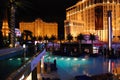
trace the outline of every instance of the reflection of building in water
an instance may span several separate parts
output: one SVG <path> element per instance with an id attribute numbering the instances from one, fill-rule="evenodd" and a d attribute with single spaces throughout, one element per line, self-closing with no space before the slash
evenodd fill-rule
<path id="1" fill-rule="evenodd" d="M 76 37 L 79 33 L 86 34 L 93 33 L 99 36 L 99 39 L 102 41 L 107 41 L 108 39 L 108 19 L 107 12 L 108 10 L 112 10 L 112 23 L 113 37 L 114 35 L 113 41 L 117 42 L 118 40 L 119 42 L 119 38 L 116 36 L 120 36 L 120 7 L 120 0 L 80 0 L 79 2 L 72 6 L 66 9 L 66 20 L 64 21 L 65 35 L 65 39 L 67 35 L 68 34 L 70 33 L 74 36 L 72 37 Z"/>
<path id="2" fill-rule="evenodd" d="M 120 64 L 118 63 L 119 64 L 115 64 L 113 61 L 112 64 L 112 68 L 113 74 L 117 76 L 118 75 L 120 75 Z"/>
<path id="3" fill-rule="evenodd" d="M 113 73 L 115 76 L 120 75 L 120 62 L 119 64 L 120 60 L 115 61 L 117 60 L 112 60 L 110 59 L 103 63 L 104 67 L 107 66 L 108 66 L 107 70 L 108 68 L 108 72 Z"/>

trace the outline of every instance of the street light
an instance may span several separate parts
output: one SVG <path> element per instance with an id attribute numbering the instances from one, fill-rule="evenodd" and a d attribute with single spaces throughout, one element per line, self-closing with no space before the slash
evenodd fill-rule
<path id="1" fill-rule="evenodd" d="M 112 21 L 111 14 L 112 16 L 111 11 L 110 9 L 108 12 L 108 47 L 109 53 L 111 56 L 112 44 Z"/>
<path id="2" fill-rule="evenodd" d="M 37 44 L 38 46 L 37 42 L 38 43 L 37 41 L 34 42 L 35 46 L 35 55 L 37 51 Z"/>
<path id="3" fill-rule="evenodd" d="M 25 62 L 26 54 L 26 46 L 27 45 L 23 44 L 23 48 L 24 52 L 23 54 L 24 60 Z"/>

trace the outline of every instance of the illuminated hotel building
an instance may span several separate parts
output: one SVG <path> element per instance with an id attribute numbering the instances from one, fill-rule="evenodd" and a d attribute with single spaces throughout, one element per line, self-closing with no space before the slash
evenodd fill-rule
<path id="1" fill-rule="evenodd" d="M 82 0 L 78 2 L 74 5 L 66 9 L 66 20 L 64 21 L 65 35 L 65 39 L 66 37 L 69 33 L 73 35 L 73 37 L 77 37 L 77 35 L 81 33 L 84 34 L 88 34 L 92 33 L 99 36 L 99 40 L 102 41 L 106 41 L 104 42 L 108 41 L 108 17 L 107 13 L 110 9 L 112 12 L 112 33 L 114 37 L 113 40 L 114 42 L 118 42 L 119 40 L 118 36 L 120 36 L 120 0 Z"/>
<path id="2" fill-rule="evenodd" d="M 4 20 L 2 26 L 2 32 L 3 36 L 8 36 L 9 31 L 8 22 L 7 20 Z"/>
<path id="3" fill-rule="evenodd" d="M 38 38 L 40 36 L 44 37 L 44 36 L 48 35 L 46 36 L 51 37 L 51 35 L 55 35 L 57 39 L 58 37 L 58 24 L 54 22 L 55 23 L 50 22 L 52 23 L 44 22 L 40 19 L 37 19 L 33 22 L 20 22 L 19 25 L 21 33 L 25 30 L 28 30 L 32 32 L 34 34 L 31 36 L 34 36 Z M 9 31 L 8 22 L 9 21 L 5 20 L 3 21 L 2 30 L 3 36 L 8 36 Z"/>
<path id="4" fill-rule="evenodd" d="M 44 23 L 41 19 L 37 19 L 33 22 L 20 22 L 20 26 L 19 24 L 20 28 L 20 31 L 23 32 L 24 30 L 28 30 L 32 32 L 34 34 L 32 35 L 38 38 L 40 36 L 44 37 L 44 36 L 48 35 L 46 36 L 51 37 L 51 35 L 55 35 L 57 39 L 58 35 L 58 24 L 54 22 L 55 23 L 49 22 L 51 23 L 45 22 Z"/>

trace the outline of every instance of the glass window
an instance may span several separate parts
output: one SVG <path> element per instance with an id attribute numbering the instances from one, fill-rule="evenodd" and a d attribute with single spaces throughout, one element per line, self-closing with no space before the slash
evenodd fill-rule
<path id="1" fill-rule="evenodd" d="M 103 3 L 103 0 L 99 0 L 99 3 Z"/>
<path id="2" fill-rule="evenodd" d="M 104 3 L 107 3 L 107 0 L 104 0 Z"/>
<path id="3" fill-rule="evenodd" d="M 117 3 L 119 3 L 119 0 L 117 0 Z"/>
<path id="4" fill-rule="evenodd" d="M 94 0 L 94 3 L 102 3 L 104 1 L 102 0 Z"/>
<path id="5" fill-rule="evenodd" d="M 89 6 L 89 1 L 87 1 L 87 6 Z"/>
<path id="6" fill-rule="evenodd" d="M 91 4 L 94 4 L 94 0 L 91 0 Z"/>
<path id="7" fill-rule="evenodd" d="M 84 4 L 84 9 L 86 6 L 86 1 Z"/>
<path id="8" fill-rule="evenodd" d="M 117 0 L 114 0 L 115 3 L 117 3 Z"/>
<path id="9" fill-rule="evenodd" d="M 91 5 L 91 0 L 89 0 L 89 5 Z"/>
<path id="10" fill-rule="evenodd" d="M 112 2 L 112 0 L 108 0 L 110 1 L 111 4 Z"/>
<path id="11" fill-rule="evenodd" d="M 82 3 L 81 8 L 83 11 L 83 5 Z"/>
<path id="12" fill-rule="evenodd" d="M 80 4 L 78 7 L 78 11 L 80 11 Z"/>

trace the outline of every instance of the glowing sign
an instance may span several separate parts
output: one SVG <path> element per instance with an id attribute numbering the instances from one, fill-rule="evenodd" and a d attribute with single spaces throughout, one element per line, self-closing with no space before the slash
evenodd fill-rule
<path id="1" fill-rule="evenodd" d="M 21 31 L 17 28 L 15 28 L 16 37 L 20 36 L 19 37 L 21 36 Z"/>

